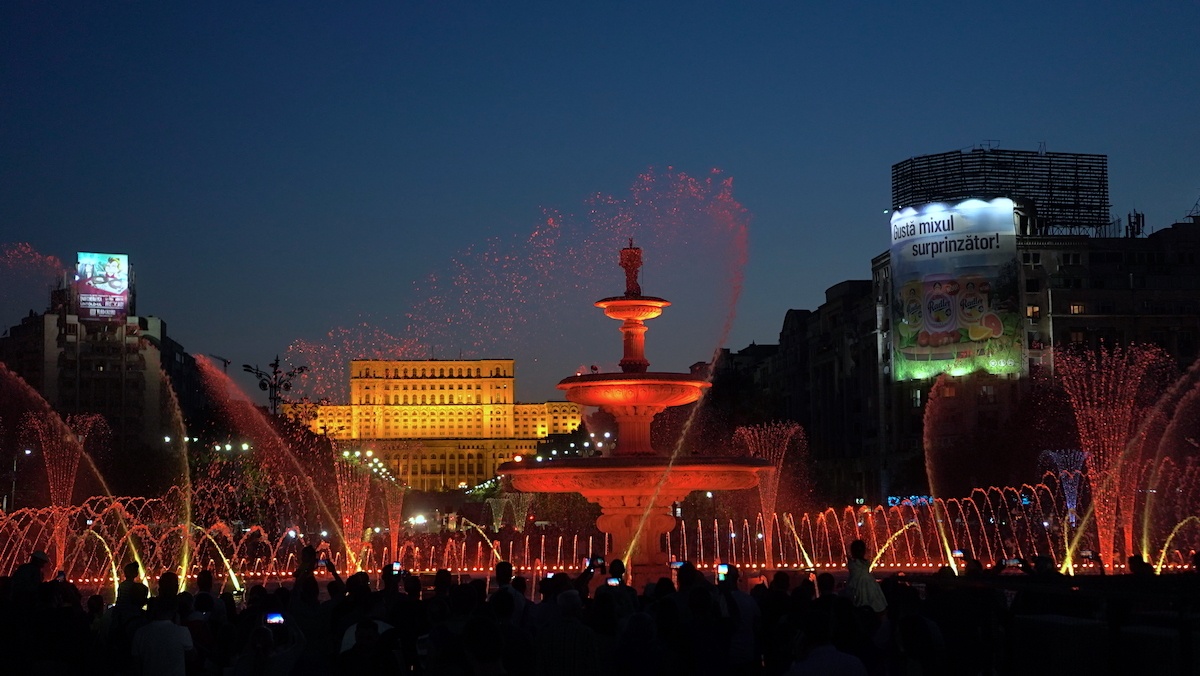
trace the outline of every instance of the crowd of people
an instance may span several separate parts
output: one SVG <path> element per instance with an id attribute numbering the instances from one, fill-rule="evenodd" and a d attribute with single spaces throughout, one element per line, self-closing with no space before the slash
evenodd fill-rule
<path id="1" fill-rule="evenodd" d="M 993 585 L 969 583 L 997 573 L 967 559 L 961 578 L 946 570 L 915 586 L 899 575 L 877 581 L 870 570 L 865 543 L 852 542 L 845 575 L 776 572 L 770 579 L 744 579 L 736 566 L 722 566 L 714 580 L 686 561 L 639 591 L 629 586 L 623 562 L 594 558 L 578 574 L 557 573 L 530 584 L 506 562 L 497 562 L 492 579 L 459 579 L 442 569 L 429 581 L 387 565 L 375 579 L 360 571 L 343 580 L 334 566 L 306 547 L 290 584 L 251 587 L 242 595 L 215 589 L 213 573 L 204 570 L 185 586 L 173 571 L 160 574 L 152 593 L 135 562 L 127 565 L 113 601 L 96 594 L 86 599 L 62 574 L 46 579 L 49 557 L 39 551 L 0 584 L 0 647 L 13 674 L 139 674 L 169 676 L 285 674 L 571 675 L 748 675 L 987 674 L 1000 672 L 998 645 L 1012 611 L 1038 612 L 1038 594 L 1014 600 Z M 1030 566 L 1021 574 L 1052 583 L 1053 572 Z"/>

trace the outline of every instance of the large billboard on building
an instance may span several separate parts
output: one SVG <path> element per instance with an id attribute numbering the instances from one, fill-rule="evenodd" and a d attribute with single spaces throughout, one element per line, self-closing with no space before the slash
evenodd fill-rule
<path id="1" fill-rule="evenodd" d="M 974 199 L 953 203 L 930 203 L 895 211 L 891 217 L 892 323 L 893 374 L 896 381 L 928 379 L 942 373 L 960 375 L 980 371 L 996 374 L 1023 374 L 1026 361 L 1018 282 L 1019 270 L 1013 200 L 1004 198 L 987 201 Z"/>
<path id="2" fill-rule="evenodd" d="M 100 320 L 123 321 L 127 314 L 130 294 L 128 255 L 116 254 L 81 252 L 78 255 L 75 276 L 75 294 L 77 301 L 76 313 L 83 320 Z"/>

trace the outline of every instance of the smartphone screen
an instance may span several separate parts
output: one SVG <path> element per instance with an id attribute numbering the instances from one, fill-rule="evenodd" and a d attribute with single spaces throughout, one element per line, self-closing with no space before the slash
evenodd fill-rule
<path id="1" fill-rule="evenodd" d="M 391 569 L 393 574 L 398 574 L 402 572 L 402 566 L 400 562 L 393 562 L 391 565 Z"/>
<path id="2" fill-rule="evenodd" d="M 668 565 L 673 569 L 677 569 L 681 568 L 684 562 L 682 561 L 673 561 Z"/>
<path id="3" fill-rule="evenodd" d="M 265 620 L 266 624 L 270 625 L 273 624 L 277 625 L 280 624 L 284 624 L 284 620 L 283 616 L 279 613 L 267 613 Z"/>
<path id="4" fill-rule="evenodd" d="M 607 585 L 614 587 L 620 585 L 620 578 L 616 577 L 611 577 L 607 579 Z"/>

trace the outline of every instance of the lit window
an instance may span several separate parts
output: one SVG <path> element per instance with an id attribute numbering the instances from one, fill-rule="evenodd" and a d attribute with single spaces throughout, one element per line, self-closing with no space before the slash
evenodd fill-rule
<path id="1" fill-rule="evenodd" d="M 1083 304 L 1071 304 L 1069 307 L 1069 313 L 1073 315 L 1085 314 L 1085 308 Z"/>
<path id="2" fill-rule="evenodd" d="M 1027 318 L 1031 320 L 1036 321 L 1040 319 L 1040 306 L 1036 305 L 1027 305 Z"/>

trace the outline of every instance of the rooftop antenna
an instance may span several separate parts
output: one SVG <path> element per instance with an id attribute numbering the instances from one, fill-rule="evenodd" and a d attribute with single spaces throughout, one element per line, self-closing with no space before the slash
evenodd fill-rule
<path id="1" fill-rule="evenodd" d="M 227 368 L 231 361 L 231 360 L 225 358 L 214 354 L 208 354 L 208 356 L 223 363 L 223 372 L 227 374 Z"/>

